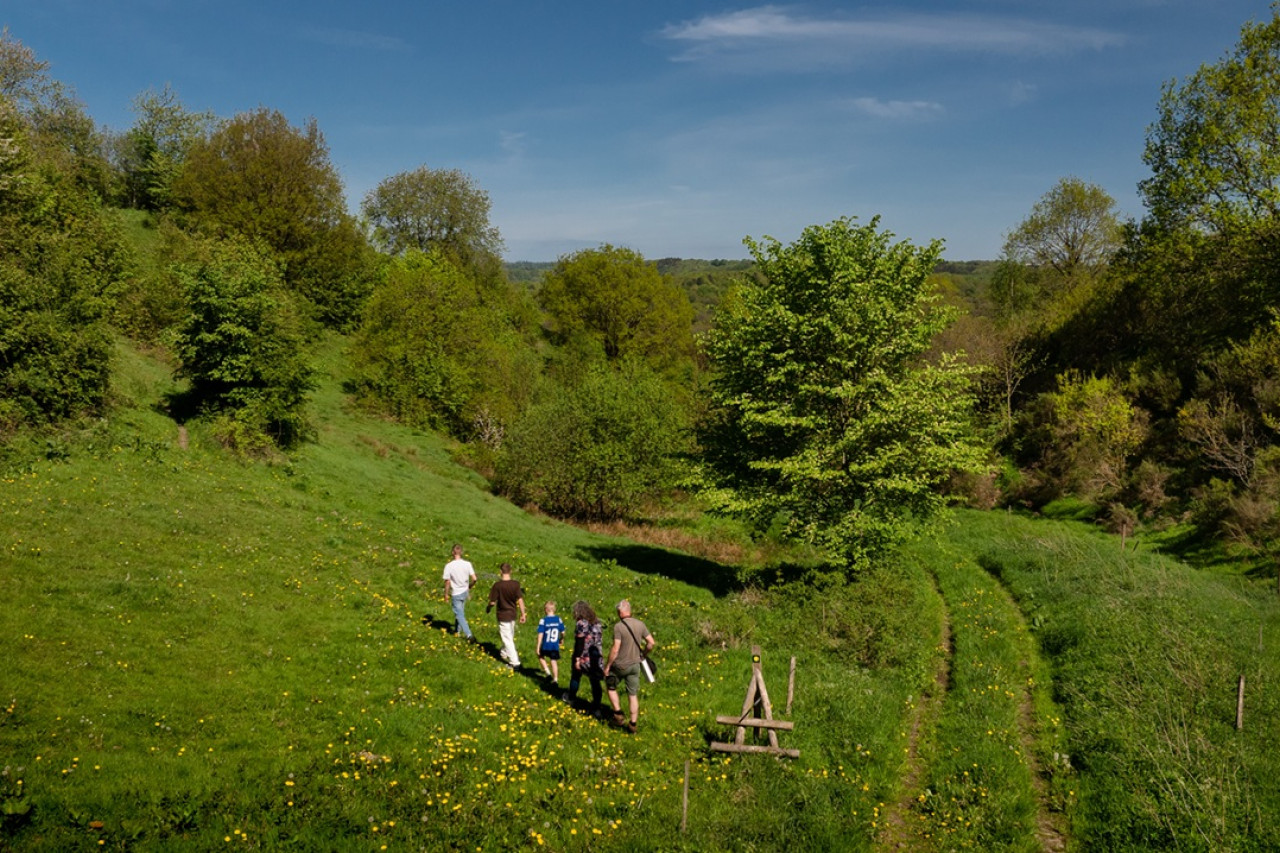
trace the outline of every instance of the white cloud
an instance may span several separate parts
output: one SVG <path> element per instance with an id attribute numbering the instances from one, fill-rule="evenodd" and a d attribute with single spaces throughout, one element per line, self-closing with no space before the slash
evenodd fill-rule
<path id="1" fill-rule="evenodd" d="M 934 117 L 942 114 L 944 110 L 940 103 L 929 101 L 910 101 L 896 100 L 884 101 L 870 97 L 859 97 L 850 102 L 854 108 L 873 117 L 889 119 L 917 119 Z"/>
<path id="2" fill-rule="evenodd" d="M 1120 46 L 1125 40 L 1122 35 L 1104 30 L 1018 19 L 958 14 L 924 14 L 902 13 L 876 17 L 843 15 L 810 16 L 789 7 L 771 5 L 714 15 L 665 27 L 662 36 L 686 47 L 675 59 L 693 61 L 722 57 L 752 58 L 774 64 L 785 58 L 802 67 L 835 62 L 849 63 L 870 53 L 909 50 L 938 50 L 1025 55 L 1062 54 Z"/>
<path id="3" fill-rule="evenodd" d="M 508 156 L 509 160 L 517 160 L 522 159 L 526 149 L 525 139 L 527 134 L 523 132 L 515 132 L 503 130 L 499 133 L 500 139 L 499 146 Z"/>

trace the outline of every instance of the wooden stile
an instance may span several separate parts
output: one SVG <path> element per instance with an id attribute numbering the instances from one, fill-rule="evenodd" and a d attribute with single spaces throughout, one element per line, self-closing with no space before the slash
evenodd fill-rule
<path id="1" fill-rule="evenodd" d="M 722 715 L 716 717 L 716 722 L 737 727 L 733 743 L 711 742 L 710 749 L 716 752 L 743 753 L 765 753 L 795 758 L 799 757 L 799 750 L 782 748 L 778 742 L 777 731 L 794 731 L 794 722 L 774 719 L 771 701 L 764 680 L 761 662 L 761 650 L 759 646 L 752 646 L 752 675 L 740 716 Z M 757 735 L 763 730 L 768 740 L 768 745 L 750 744 L 745 743 L 748 728 Z M 791 705 L 794 689 L 794 658 L 792 658 L 788 694 L 788 711 Z"/>

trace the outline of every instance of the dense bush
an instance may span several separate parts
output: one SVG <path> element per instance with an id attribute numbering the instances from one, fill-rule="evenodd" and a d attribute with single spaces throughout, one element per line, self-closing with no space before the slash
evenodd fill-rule
<path id="1" fill-rule="evenodd" d="M 320 320 L 333 327 L 344 327 L 357 317 L 372 280 L 372 252 L 346 207 L 340 177 L 330 161 L 326 142 L 313 119 L 305 128 L 293 128 L 281 113 L 263 108 L 236 116 L 191 145 L 172 185 L 174 204 L 189 225 L 219 235 L 237 234 L 263 243 L 279 256 L 288 288 L 309 300 Z"/>
<path id="2" fill-rule="evenodd" d="M 95 196 L 77 183 L 76 178 L 32 157 L 26 125 L 14 107 L 0 97 L 0 432 L 0 436 L 21 426 L 52 423 L 100 409 L 106 397 L 109 378 L 110 335 L 105 321 L 107 306 L 104 295 L 111 285 L 126 275 L 132 260 L 116 222 L 103 212 Z"/>
<path id="3" fill-rule="evenodd" d="M 594 368 L 578 383 L 559 390 L 544 402 L 534 406 L 515 423 L 498 457 L 494 487 L 517 502 L 533 503 L 545 511 L 563 517 L 592 520 L 612 519 L 629 515 L 670 487 L 676 471 L 675 455 L 685 448 L 681 413 L 665 385 L 643 367 L 627 362 L 619 370 L 602 364 Z"/>
<path id="4" fill-rule="evenodd" d="M 298 313 L 269 251 L 242 240 L 208 242 L 197 259 L 180 265 L 174 272 L 185 289 L 189 313 L 178 334 L 179 375 L 191 380 L 190 396 L 196 409 L 219 419 L 219 429 L 226 443 L 253 453 L 272 444 L 290 448 L 310 434 L 305 409 L 312 380 L 304 349 Z"/>
<path id="5" fill-rule="evenodd" d="M 371 296 L 351 345 L 355 390 L 367 403 L 409 424 L 445 429 L 460 438 L 478 438 L 496 448 L 508 424 L 529 404 L 542 367 L 523 330 L 522 308 L 514 291 L 492 288 L 441 252 L 409 251 L 387 263 L 382 280 Z"/>

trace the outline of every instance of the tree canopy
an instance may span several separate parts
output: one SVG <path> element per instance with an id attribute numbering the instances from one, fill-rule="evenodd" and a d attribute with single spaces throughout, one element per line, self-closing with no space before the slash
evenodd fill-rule
<path id="1" fill-rule="evenodd" d="M 747 241 L 762 276 L 743 280 L 716 314 L 707 342 L 713 365 L 712 396 L 717 412 L 705 438 L 712 480 L 729 491 L 728 508 L 823 548 L 837 566 L 856 571 L 883 555 L 904 536 L 910 521 L 931 516 L 944 502 L 940 486 L 954 471 L 977 469 L 981 453 L 970 420 L 971 400 L 967 373 L 950 357 L 933 364 L 923 359 L 934 337 L 949 321 L 949 314 L 935 307 L 926 281 L 941 252 L 940 242 L 917 248 L 878 229 L 878 218 L 863 226 L 849 219 L 807 228 L 796 242 L 786 246 L 771 238 Z"/>
<path id="2" fill-rule="evenodd" d="M 1006 237 L 1004 256 L 1021 263 L 1051 268 L 1064 278 L 1070 278 L 1080 272 L 1100 269 L 1121 246 L 1121 227 L 1115 212 L 1115 202 L 1102 188 L 1075 177 L 1064 177 L 1037 202 L 1028 217 Z"/>
<path id="3" fill-rule="evenodd" d="M 1218 63 L 1203 65 L 1184 82 L 1171 81 L 1165 85 L 1159 106 L 1159 118 L 1148 130 L 1144 159 L 1153 175 L 1140 183 L 1140 189 L 1155 221 L 1167 229 L 1188 225 L 1214 233 L 1226 233 L 1253 222 L 1274 222 L 1280 214 L 1280 17 L 1273 12 L 1270 21 L 1245 23 L 1237 46 Z"/>
<path id="4" fill-rule="evenodd" d="M 288 287 L 309 299 L 323 321 L 340 327 L 354 319 L 371 282 L 365 244 L 353 219 L 346 211 L 341 181 L 329 158 L 328 149 L 313 118 L 301 129 L 292 127 L 280 112 L 262 108 L 236 116 L 190 147 L 182 168 L 172 185 L 175 204 L 196 225 L 219 234 L 239 234 L 269 246 L 281 258 Z"/>
<path id="5" fill-rule="evenodd" d="M 503 246 L 499 230 L 489 222 L 490 202 L 487 193 L 477 186 L 471 177 L 458 170 L 434 170 L 424 166 L 386 178 L 367 194 L 362 204 L 362 211 L 372 228 L 375 244 L 391 254 L 398 255 L 413 248 L 426 253 L 434 249 L 441 250 L 468 264 L 479 264 L 488 259 L 500 257 Z"/>
<path id="6" fill-rule="evenodd" d="M 135 123 L 119 142 L 118 167 L 121 173 L 121 194 L 126 207 L 148 210 L 165 210 L 172 202 L 172 185 L 190 148 L 198 141 L 209 135 L 215 127 L 215 117 L 210 113 L 194 113 L 186 109 L 172 88 L 166 85 L 161 91 L 150 89 L 135 97 L 132 105 L 136 118 Z"/>
<path id="7" fill-rule="evenodd" d="M 634 250 L 605 244 L 596 249 L 587 249 L 561 257 L 553 268 L 545 274 L 537 299 L 549 316 L 554 334 L 562 341 L 582 335 L 597 343 L 611 361 L 636 356 L 658 367 L 669 366 L 691 355 L 693 310 L 687 295 Z"/>

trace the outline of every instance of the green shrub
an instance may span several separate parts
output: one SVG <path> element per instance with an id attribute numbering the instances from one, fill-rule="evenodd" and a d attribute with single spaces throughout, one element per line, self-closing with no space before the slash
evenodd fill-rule
<path id="1" fill-rule="evenodd" d="M 179 375 L 191 380 L 191 400 L 198 411 L 232 416 L 240 432 L 246 429 L 264 434 L 277 446 L 288 448 L 305 439 L 311 431 L 304 412 L 313 374 L 305 358 L 299 318 L 290 294 L 285 290 L 275 263 L 267 252 L 240 239 L 206 244 L 202 259 L 179 265 L 175 272 L 186 292 L 189 313 L 178 334 Z M 243 447 L 258 443 L 243 436 L 232 444 Z"/>
<path id="2" fill-rule="evenodd" d="M 645 369 L 633 363 L 616 370 L 607 366 L 595 366 L 580 383 L 562 389 L 546 402 L 533 406 L 513 427 L 498 456 L 494 487 L 517 502 L 535 503 L 545 511 L 563 517 L 600 520 L 624 517 L 671 486 L 675 472 L 674 455 L 683 449 L 682 416 L 665 385 Z"/>
<path id="3" fill-rule="evenodd" d="M 486 289 L 471 273 L 439 252 L 428 254 L 412 250 L 388 263 L 382 281 L 370 298 L 350 348 L 355 372 L 353 387 L 364 402 L 408 424 L 443 429 L 460 438 L 477 438 L 491 447 L 500 445 L 507 425 L 527 406 L 541 369 L 535 352 L 520 332 L 513 295 Z"/>
<path id="4" fill-rule="evenodd" d="M 105 321 L 106 303 L 103 297 L 111 283 L 126 275 L 131 259 L 117 223 L 105 216 L 95 196 L 78 187 L 72 177 L 33 161 L 27 149 L 25 128 L 13 108 L 0 98 L 0 242 L 0 437 L 22 426 L 51 424 L 102 409 L 107 394 L 111 340 Z"/>

